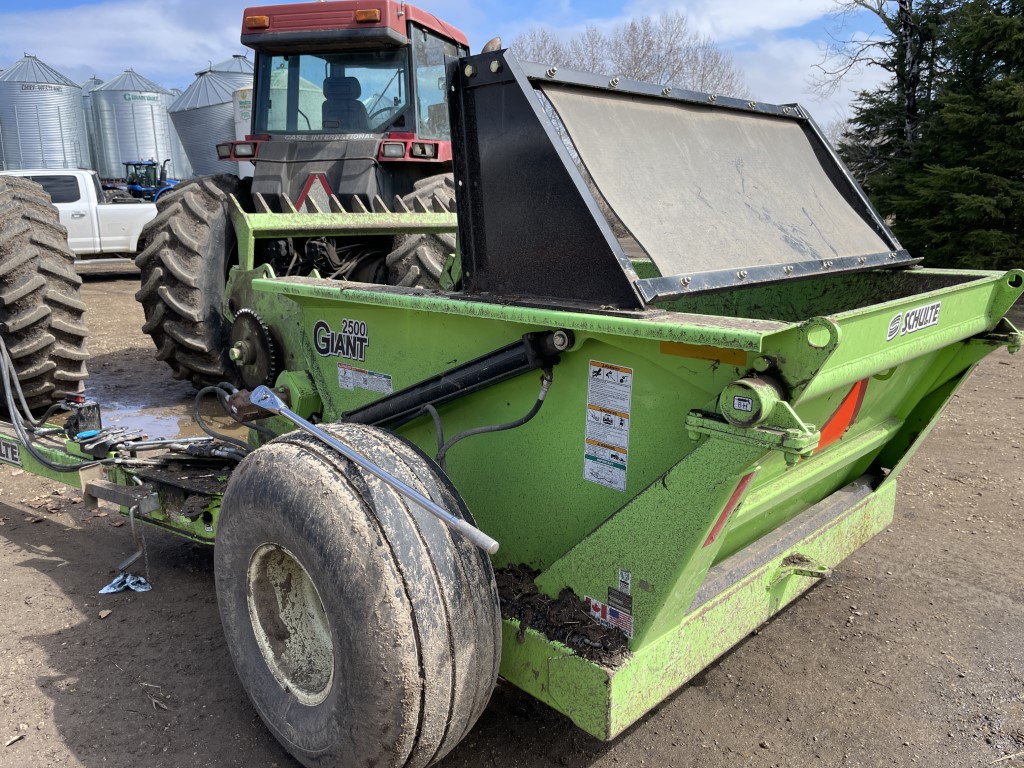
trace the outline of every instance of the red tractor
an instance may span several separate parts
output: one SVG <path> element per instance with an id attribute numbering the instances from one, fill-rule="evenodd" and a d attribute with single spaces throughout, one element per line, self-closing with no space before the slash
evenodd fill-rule
<path id="1" fill-rule="evenodd" d="M 437 287 L 446 260 L 455 250 L 455 233 L 351 235 L 337 216 L 338 236 L 303 236 L 286 216 L 300 211 L 330 211 L 340 203 L 349 212 L 401 213 L 408 211 L 454 212 L 450 134 L 444 64 L 469 52 L 466 35 L 426 12 L 398 0 L 339 1 L 251 7 L 245 10 L 240 41 L 256 52 L 251 134 L 246 139 L 217 145 L 220 159 L 252 162 L 255 169 L 251 180 L 222 175 L 197 179 L 161 196 L 158 215 L 145 233 L 149 246 L 137 258 L 143 285 L 137 296 L 145 309 L 145 329 L 176 376 L 200 385 L 239 380 L 237 355 L 229 354 L 232 342 L 252 333 L 266 337 L 253 346 L 259 359 L 246 361 L 270 376 L 272 342 L 259 319 L 242 314 L 246 280 L 230 278 L 232 269 L 238 267 L 237 239 L 231 219 L 232 195 L 244 211 L 281 214 L 281 236 L 259 239 L 249 269 L 269 265 L 276 277 L 316 275 L 360 282 Z"/>

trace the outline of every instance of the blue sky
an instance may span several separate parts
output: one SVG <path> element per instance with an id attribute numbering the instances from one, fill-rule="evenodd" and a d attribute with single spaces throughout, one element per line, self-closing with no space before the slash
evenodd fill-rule
<path id="1" fill-rule="evenodd" d="M 418 4 L 466 31 L 474 51 L 497 34 L 507 42 L 532 26 L 545 26 L 567 35 L 589 24 L 612 25 L 634 17 L 678 9 L 687 16 L 692 31 L 708 34 L 735 59 L 755 99 L 778 103 L 800 101 L 812 111 L 819 123 L 826 124 L 846 117 L 852 92 L 877 84 L 881 74 L 867 69 L 851 76 L 841 91 L 825 101 L 817 100 L 808 84 L 829 33 L 838 23 L 828 13 L 835 8 L 831 0 L 552 0 L 510 3 L 505 0 L 422 0 Z M 105 80 L 129 67 L 166 87 L 186 88 L 200 69 L 244 50 L 237 40 L 245 4 L 219 0 L 7 0 L 0 0 L 0 69 L 30 52 L 78 83 L 95 74 Z M 870 14 L 864 13 L 847 20 L 846 33 L 873 33 L 879 25 Z"/>

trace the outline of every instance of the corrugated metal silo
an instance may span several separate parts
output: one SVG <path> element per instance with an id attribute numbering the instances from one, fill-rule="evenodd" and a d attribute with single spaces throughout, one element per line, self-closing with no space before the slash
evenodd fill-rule
<path id="1" fill-rule="evenodd" d="M 171 88 L 171 103 L 168 108 L 168 113 L 171 124 L 172 162 L 168 177 L 183 180 L 191 178 L 196 175 L 173 120 L 173 116 L 170 115 L 170 108 L 182 94 L 181 89 Z"/>
<path id="2" fill-rule="evenodd" d="M 91 168 L 99 168 L 99 158 L 101 153 L 99 135 L 92 106 L 91 92 L 104 83 L 95 75 L 82 84 L 82 98 L 85 126 L 89 144 Z"/>
<path id="3" fill-rule="evenodd" d="M 211 66 L 210 70 L 235 83 L 235 90 L 242 88 L 248 88 L 252 86 L 254 66 L 245 54 L 235 54 L 231 58 Z"/>
<path id="4" fill-rule="evenodd" d="M 183 143 L 194 172 L 198 175 L 204 175 L 221 173 L 237 174 L 237 163 L 217 159 L 216 143 L 233 140 L 235 136 L 233 94 L 237 90 L 233 81 L 219 73 L 208 70 L 197 73 L 196 79 L 172 105 L 170 111 L 172 121 Z"/>
<path id="5" fill-rule="evenodd" d="M 0 74 L 0 169 L 7 170 L 42 168 L 90 168 L 91 164 L 80 87 L 69 79 L 33 56 L 26 56 Z"/>
<path id="6" fill-rule="evenodd" d="M 97 123 L 101 149 L 98 171 L 104 178 L 123 178 L 125 161 L 152 159 L 160 163 L 172 156 L 172 127 L 167 110 L 173 98 L 169 91 L 130 69 L 91 91 L 92 108 Z"/>

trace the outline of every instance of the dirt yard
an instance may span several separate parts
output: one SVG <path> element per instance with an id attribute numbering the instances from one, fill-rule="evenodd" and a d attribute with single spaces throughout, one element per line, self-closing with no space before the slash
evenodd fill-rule
<path id="1" fill-rule="evenodd" d="M 624 766 L 1002 766 L 1024 765 L 1024 495 L 1024 353 L 1013 357 L 1000 350 L 980 367 L 904 475 L 895 524 L 844 563 L 837 572 L 611 744 L 602 744 L 510 687 L 500 685 L 478 726 L 442 767 Z M 157 531 L 146 532 L 150 593 L 97 594 L 132 548 L 128 527 L 117 516 L 88 517 L 77 494 L 4 467 L 0 480 L 0 767 L 164 768 L 296 766 L 265 730 L 238 684 L 222 638 L 213 585 L 212 551 Z M 84 293 L 90 309 L 92 394 L 110 408 L 106 419 L 164 434 L 190 429 L 191 387 L 174 381 L 139 330 L 143 315 L 133 299 L 136 277 L 88 278 Z"/>

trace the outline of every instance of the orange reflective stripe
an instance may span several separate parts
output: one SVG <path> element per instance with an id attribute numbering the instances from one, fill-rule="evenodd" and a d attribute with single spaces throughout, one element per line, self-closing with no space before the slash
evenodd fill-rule
<path id="1" fill-rule="evenodd" d="M 840 439 L 856 420 L 863 403 L 869 379 L 864 379 L 855 383 L 835 412 L 821 429 L 821 437 L 816 451 L 820 452 Z"/>
<path id="2" fill-rule="evenodd" d="M 751 472 L 743 477 L 736 488 L 703 545 L 703 547 L 707 547 L 714 542 L 720 533 L 732 512 L 738 504 L 743 494 L 756 472 Z"/>

